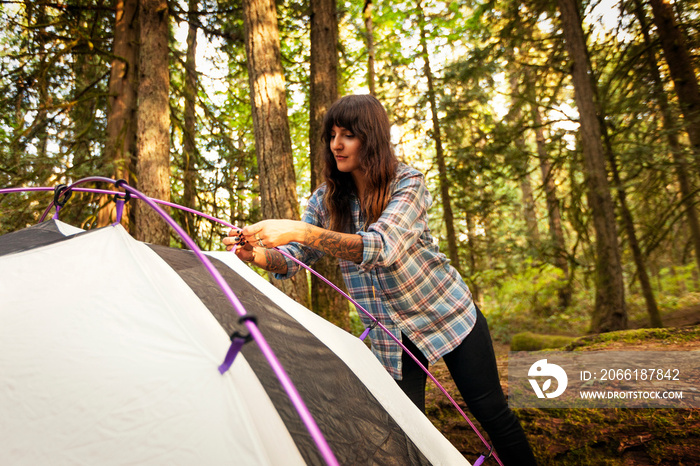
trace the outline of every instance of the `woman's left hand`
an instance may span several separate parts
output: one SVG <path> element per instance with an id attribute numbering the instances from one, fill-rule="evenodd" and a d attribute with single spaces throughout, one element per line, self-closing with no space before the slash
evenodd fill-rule
<path id="1" fill-rule="evenodd" d="M 240 232 L 246 241 L 255 246 L 266 248 L 272 248 L 300 240 L 300 232 L 302 234 L 305 223 L 300 221 L 288 220 L 266 220 L 244 227 Z"/>

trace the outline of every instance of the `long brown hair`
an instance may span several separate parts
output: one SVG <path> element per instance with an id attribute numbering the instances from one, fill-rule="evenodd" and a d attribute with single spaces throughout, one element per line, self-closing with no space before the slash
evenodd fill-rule
<path id="1" fill-rule="evenodd" d="M 360 166 L 366 177 L 366 188 L 360 203 L 362 214 L 366 224 L 375 222 L 387 206 L 390 196 L 389 188 L 396 175 L 398 163 L 390 141 L 390 124 L 387 113 L 380 102 L 372 95 L 348 95 L 335 102 L 324 116 L 323 136 L 324 146 L 324 176 L 327 186 L 324 202 L 330 216 L 330 230 L 347 233 L 352 223 L 351 208 L 351 195 L 357 192 L 351 173 L 345 173 L 338 170 L 335 158 L 330 148 L 331 133 L 333 126 L 342 127 L 352 132 L 361 141 Z"/>

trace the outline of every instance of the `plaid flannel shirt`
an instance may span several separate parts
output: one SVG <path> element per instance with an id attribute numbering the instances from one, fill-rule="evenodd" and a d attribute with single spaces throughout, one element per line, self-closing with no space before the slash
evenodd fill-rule
<path id="1" fill-rule="evenodd" d="M 340 259 L 341 271 L 350 295 L 367 310 L 401 342 L 401 332 L 411 339 L 432 364 L 458 346 L 470 332 L 476 322 L 476 310 L 470 290 L 434 242 L 428 227 L 427 212 L 432 200 L 421 172 L 400 163 L 392 188 L 390 202 L 378 220 L 365 228 L 358 199 L 352 201 L 353 233 L 361 235 L 363 242 L 363 261 L 359 264 Z M 380 329 L 375 327 L 370 333 L 372 350 L 393 378 L 401 380 L 401 347 Z M 322 203 L 326 185 L 322 185 L 311 196 L 302 221 L 328 229 L 329 217 Z M 280 247 L 307 265 L 312 264 L 323 256 L 323 252 L 295 243 Z M 301 267 L 287 258 L 287 275 L 275 275 L 280 279 L 292 277 Z M 372 321 L 359 311 L 364 324 L 369 325 Z"/>

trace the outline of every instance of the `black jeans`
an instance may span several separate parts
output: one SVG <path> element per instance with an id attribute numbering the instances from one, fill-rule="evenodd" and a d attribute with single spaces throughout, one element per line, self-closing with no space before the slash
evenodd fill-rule
<path id="1" fill-rule="evenodd" d="M 508 406 L 500 384 L 495 355 L 486 320 L 477 307 L 477 320 L 474 328 L 462 343 L 443 358 L 458 389 L 470 411 L 485 430 L 504 465 L 535 465 L 536 462 L 528 441 L 518 419 Z M 410 399 L 425 413 L 425 386 L 427 375 L 405 351 L 402 356 L 402 380 L 397 382 Z M 427 359 L 407 337 L 403 334 L 403 343 L 412 354 L 416 355 L 423 365 L 427 367 Z"/>

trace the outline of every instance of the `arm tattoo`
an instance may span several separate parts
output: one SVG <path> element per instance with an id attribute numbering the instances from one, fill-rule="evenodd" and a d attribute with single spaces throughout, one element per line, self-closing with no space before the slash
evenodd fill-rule
<path id="1" fill-rule="evenodd" d="M 330 255 L 357 263 L 361 263 L 363 258 L 363 244 L 361 236 L 350 234 L 343 234 L 338 232 L 319 229 L 316 234 L 310 225 L 305 230 L 304 241 L 306 245 L 312 248 L 317 249 Z"/>
<path id="2" fill-rule="evenodd" d="M 266 263 L 264 267 L 268 271 L 276 273 L 285 274 L 287 273 L 287 263 L 284 257 L 280 252 L 273 249 L 264 249 L 264 255 Z"/>

